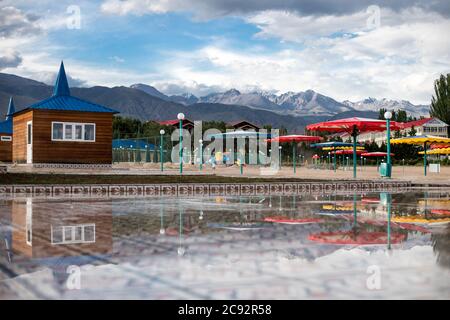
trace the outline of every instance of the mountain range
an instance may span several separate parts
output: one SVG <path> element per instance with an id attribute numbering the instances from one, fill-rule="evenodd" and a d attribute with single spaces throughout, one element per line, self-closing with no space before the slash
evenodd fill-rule
<path id="1" fill-rule="evenodd" d="M 185 113 L 188 119 L 195 120 L 234 122 L 232 121 L 246 120 L 259 125 L 271 125 L 278 128 L 284 127 L 291 133 L 302 133 L 306 125 L 310 123 L 353 116 L 370 117 L 377 117 L 379 108 L 397 109 L 402 108 L 414 115 L 426 115 L 429 106 L 416 106 L 406 101 L 378 100 L 372 98 L 359 102 L 339 102 L 331 98 L 311 90 L 296 93 L 292 92 L 278 95 L 269 92 L 257 91 L 242 93 L 235 89 L 220 93 L 212 93 L 200 98 L 188 93 L 180 95 L 166 95 L 150 85 L 136 84 L 129 87 L 125 86 L 112 87 L 96 86 L 88 88 L 71 88 L 71 95 L 116 109 L 121 115 L 146 120 L 164 120 L 175 119 L 179 112 Z M 0 119 L 5 117 L 10 96 L 14 97 L 17 111 L 31 104 L 47 98 L 52 94 L 53 87 L 37 81 L 10 74 L 0 73 Z"/>
<path id="2" fill-rule="evenodd" d="M 130 87 L 138 89 L 167 101 L 177 102 L 186 105 L 190 105 L 198 103 L 218 103 L 230 105 L 242 105 L 257 109 L 267 110 L 281 114 L 299 116 L 308 116 L 333 117 L 340 113 L 344 113 L 348 114 L 356 111 L 371 112 L 378 113 L 379 108 L 384 108 L 390 110 L 405 110 L 409 115 L 417 117 L 424 116 L 428 116 L 429 110 L 429 105 L 416 105 L 404 100 L 395 100 L 368 98 L 361 101 L 353 102 L 347 100 L 339 102 L 332 98 L 321 94 L 312 90 L 308 90 L 303 92 L 287 92 L 279 95 L 265 91 L 255 91 L 243 93 L 235 89 L 231 89 L 227 91 L 223 92 L 212 93 L 205 96 L 199 97 L 189 93 L 168 96 L 162 93 L 155 88 L 151 86 L 143 84 L 135 84 Z"/>

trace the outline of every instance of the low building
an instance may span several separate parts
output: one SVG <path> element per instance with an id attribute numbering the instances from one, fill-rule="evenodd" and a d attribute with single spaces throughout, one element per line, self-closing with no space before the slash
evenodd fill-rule
<path id="1" fill-rule="evenodd" d="M 12 149 L 13 129 L 13 125 L 12 116 L 15 111 L 14 102 L 11 96 L 5 120 L 6 121 L 0 122 L 0 162 L 12 162 Z"/>
<path id="2" fill-rule="evenodd" d="M 62 61 L 56 81 L 53 95 L 49 98 L 32 105 L 14 113 L 13 118 L 13 162 L 33 164 L 78 164 L 112 165 L 112 129 L 113 115 L 118 112 L 112 109 L 71 96 L 63 63 Z"/>
<path id="3" fill-rule="evenodd" d="M 179 124 L 180 120 L 176 119 L 173 120 L 157 121 L 157 123 L 163 126 L 172 126 L 176 128 L 174 129 L 179 129 Z M 182 120 L 182 127 L 187 130 L 191 133 L 193 132 L 194 126 L 194 122 L 190 120 L 186 119 Z"/>
<path id="4" fill-rule="evenodd" d="M 229 123 L 227 125 L 234 128 L 237 131 L 245 131 L 250 130 L 259 131 L 261 128 L 259 126 L 255 125 L 254 124 L 244 120 L 240 120 L 242 121 L 237 121 Z"/>

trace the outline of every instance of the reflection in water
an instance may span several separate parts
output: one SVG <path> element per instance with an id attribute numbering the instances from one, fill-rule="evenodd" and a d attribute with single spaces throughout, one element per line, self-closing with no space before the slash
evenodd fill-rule
<path id="1" fill-rule="evenodd" d="M 27 292 L 34 297 L 77 297 L 118 298 L 123 297 L 160 298 L 241 298 L 388 297 L 392 294 L 395 298 L 406 297 L 450 297 L 449 276 L 441 267 L 450 269 L 449 240 L 449 224 L 435 222 L 438 216 L 442 219 L 450 209 L 449 192 L 432 192 L 424 193 L 411 191 L 397 194 L 383 193 L 274 196 L 231 196 L 192 198 L 69 199 L 43 198 L 5 199 L 0 202 L 0 235 L 4 242 L 0 257 L 0 297 L 17 297 Z M 367 266 L 380 265 L 383 270 L 385 288 L 379 292 L 372 292 L 364 287 Z M 71 265 L 80 266 L 85 290 L 73 291 L 66 289 L 67 269 Z M 24 284 L 30 278 L 26 291 L 17 291 L 9 284 L 16 279 Z M 412 282 L 422 284 L 413 288 L 408 288 Z"/>

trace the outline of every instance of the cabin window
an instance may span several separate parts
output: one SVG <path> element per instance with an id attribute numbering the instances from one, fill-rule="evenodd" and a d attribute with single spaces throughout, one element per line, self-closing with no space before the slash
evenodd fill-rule
<path id="1" fill-rule="evenodd" d="M 57 141 L 84 141 L 95 142 L 95 124 L 91 123 L 76 123 L 56 122 L 52 122 L 52 140 Z"/>
<path id="2" fill-rule="evenodd" d="M 12 137 L 10 136 L 1 136 L 0 140 L 3 141 L 12 141 Z"/>
<path id="3" fill-rule="evenodd" d="M 94 141 L 95 139 L 95 126 L 91 124 L 86 124 L 85 127 L 85 139 L 83 140 L 90 141 Z"/>
<path id="4" fill-rule="evenodd" d="M 53 130 L 52 139 L 55 140 L 62 140 L 63 138 L 63 124 L 61 123 L 53 123 L 53 125 L 52 132 Z"/>
<path id="5" fill-rule="evenodd" d="M 64 139 L 67 140 L 72 140 L 72 130 L 73 128 L 71 124 L 65 124 Z"/>
<path id="6" fill-rule="evenodd" d="M 72 244 L 91 243 L 95 242 L 95 224 L 79 224 L 81 225 L 63 226 L 57 226 L 55 227 L 51 226 L 51 242 L 53 245 L 62 244 Z"/>

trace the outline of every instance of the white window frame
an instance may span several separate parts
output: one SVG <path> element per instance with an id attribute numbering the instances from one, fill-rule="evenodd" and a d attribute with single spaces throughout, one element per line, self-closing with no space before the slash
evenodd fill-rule
<path id="1" fill-rule="evenodd" d="M 56 121 L 52 121 L 51 126 L 51 140 L 54 141 L 80 142 L 96 142 L 96 124 L 94 123 L 88 123 L 68 122 Z M 84 139 L 85 135 L 85 126 L 88 125 L 92 125 L 94 128 L 94 139 L 92 140 L 86 140 Z M 54 132 L 54 125 L 57 124 L 61 124 L 63 127 L 63 138 L 61 139 L 55 139 L 53 134 Z M 82 128 L 82 139 L 76 139 L 76 126 L 81 126 Z M 72 128 L 71 132 L 72 134 L 72 138 L 68 139 L 66 137 L 66 126 L 71 124 Z"/>
<path id="2" fill-rule="evenodd" d="M 76 244 L 95 243 L 96 239 L 96 225 L 94 224 L 77 224 L 79 225 L 59 226 L 53 227 L 53 225 L 51 225 L 51 244 L 54 245 L 72 244 Z M 85 240 L 85 231 L 86 227 L 93 227 L 93 240 Z M 54 230 L 61 230 L 62 234 L 62 241 L 60 242 L 55 242 L 53 237 L 54 233 Z M 81 240 L 75 240 L 75 232 L 76 228 L 82 228 L 81 236 Z M 66 231 L 67 230 L 69 230 L 71 234 L 71 239 L 65 239 Z"/>
<path id="3" fill-rule="evenodd" d="M 1 135 L 0 140 L 6 142 L 10 142 L 12 141 L 12 137 L 10 136 L 2 136 Z"/>

